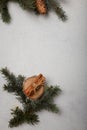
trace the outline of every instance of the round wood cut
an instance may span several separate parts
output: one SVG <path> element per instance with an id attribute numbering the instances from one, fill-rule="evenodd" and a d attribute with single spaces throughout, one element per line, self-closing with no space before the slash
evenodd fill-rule
<path id="1" fill-rule="evenodd" d="M 46 14 L 47 13 L 47 9 L 46 5 L 45 0 L 36 0 L 36 5 L 37 9 L 40 14 Z"/>
<path id="2" fill-rule="evenodd" d="M 40 96 L 41 98 L 41 94 L 42 95 L 44 91 L 44 87 L 45 77 L 41 74 L 40 74 L 37 76 L 30 77 L 25 80 L 23 84 L 23 91 L 26 96 L 33 100 L 35 100 L 39 98 Z"/>

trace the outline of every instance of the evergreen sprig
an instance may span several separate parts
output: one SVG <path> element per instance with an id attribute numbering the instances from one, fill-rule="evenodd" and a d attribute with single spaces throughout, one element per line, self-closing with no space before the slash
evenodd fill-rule
<path id="1" fill-rule="evenodd" d="M 64 12 L 60 4 L 57 0 L 49 0 L 51 6 L 58 16 L 62 21 L 66 21 L 67 19 L 67 15 L 65 14 L 65 10 Z"/>
<path id="2" fill-rule="evenodd" d="M 1 17 L 3 21 L 4 22 L 9 23 L 11 21 L 11 17 L 9 12 L 8 5 L 9 2 L 15 2 L 19 4 L 22 8 L 23 9 L 27 10 L 28 11 L 34 11 L 37 15 L 37 11 L 39 14 L 36 4 L 36 0 L 0 0 L 0 9 Z M 55 0 L 44 0 L 46 4 L 46 7 L 48 11 L 47 12 L 49 11 L 49 8 L 53 8 L 56 13 L 59 17 L 59 19 L 60 17 L 62 21 L 68 20 L 67 19 L 67 15 L 66 17 L 65 13 L 62 8 L 60 4 L 58 4 L 60 3 Z"/>
<path id="3" fill-rule="evenodd" d="M 36 113 L 31 113 L 28 111 L 24 111 L 22 110 L 18 107 L 16 107 L 15 111 L 14 109 L 10 110 L 13 111 L 10 113 L 14 116 L 13 117 L 9 122 L 9 126 L 12 127 L 16 127 L 24 123 L 24 122 L 30 124 L 32 124 L 33 125 L 38 123 L 39 122 L 38 115 L 34 114 Z"/>
<path id="4" fill-rule="evenodd" d="M 22 90 L 23 88 L 23 82 L 25 78 L 24 76 L 20 75 L 16 76 L 12 73 L 6 68 L 2 68 L 0 72 L 1 72 L 2 75 L 4 75 L 4 77 L 7 81 L 6 85 L 5 83 L 4 86 L 4 90 L 5 90 L 11 93 L 15 93 L 15 96 L 16 94 L 18 100 L 22 103 L 23 107 L 21 110 L 19 107 L 16 107 L 16 109 L 12 109 L 11 112 L 11 113 L 13 117 L 14 118 L 10 119 L 9 124 L 10 127 L 16 127 L 24 123 L 25 122 L 29 124 L 32 124 L 33 125 L 38 123 L 39 122 L 39 118 L 37 114 L 35 113 L 40 111 L 42 110 L 46 110 L 50 111 L 54 113 L 58 113 L 59 111 L 59 109 L 55 103 L 54 105 L 54 97 L 59 95 L 61 92 L 61 88 L 60 90 L 59 86 L 51 86 L 45 85 L 45 91 L 42 96 L 41 98 L 40 96 L 40 98 L 36 100 L 32 100 L 26 97 L 23 92 Z"/>

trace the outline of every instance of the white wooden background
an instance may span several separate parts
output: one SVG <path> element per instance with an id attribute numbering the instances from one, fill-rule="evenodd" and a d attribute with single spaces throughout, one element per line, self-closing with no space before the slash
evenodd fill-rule
<path id="1" fill-rule="evenodd" d="M 53 85 L 58 84 L 62 88 L 63 92 L 55 101 L 61 110 L 62 112 L 59 116 L 52 113 L 45 111 L 39 113 L 40 121 L 41 121 L 37 126 L 32 126 L 25 124 L 16 128 L 13 128 L 13 130 L 71 130 L 87 130 L 87 72 L 86 63 L 87 53 L 87 48 L 86 44 L 87 39 L 86 34 L 86 25 L 87 19 L 86 15 L 87 7 L 87 0 L 61 0 L 61 5 L 65 10 L 68 16 L 68 21 L 65 23 L 61 22 L 57 17 L 55 13 L 50 12 L 48 17 L 38 16 L 38 17 L 21 9 L 18 4 L 10 3 L 9 5 L 10 11 L 12 18 L 11 24 L 4 24 L 0 19 L 0 68 L 7 66 L 10 70 L 16 74 L 22 74 L 26 76 L 31 76 L 39 73 L 43 73 L 46 77 L 48 82 Z M 0 130 L 11 130 L 8 127 L 8 122 L 11 117 L 10 113 L 10 109 L 15 107 L 17 105 L 22 105 L 16 100 L 15 96 L 8 93 L 4 91 L 2 87 L 5 81 L 0 74 Z"/>

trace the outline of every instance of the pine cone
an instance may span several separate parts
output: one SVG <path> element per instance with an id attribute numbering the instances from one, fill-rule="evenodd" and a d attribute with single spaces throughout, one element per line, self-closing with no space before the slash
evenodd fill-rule
<path id="1" fill-rule="evenodd" d="M 46 14 L 47 13 L 47 9 L 46 5 L 45 0 L 36 0 L 36 5 L 37 9 L 40 14 Z"/>

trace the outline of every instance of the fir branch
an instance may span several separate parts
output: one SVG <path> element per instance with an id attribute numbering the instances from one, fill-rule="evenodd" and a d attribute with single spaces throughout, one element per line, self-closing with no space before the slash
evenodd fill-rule
<path id="1" fill-rule="evenodd" d="M 9 12 L 8 13 L 8 8 L 5 4 L 1 10 L 1 17 L 3 21 L 3 22 L 10 23 L 11 18 Z"/>
<path id="2" fill-rule="evenodd" d="M 12 120 L 11 118 L 9 122 L 9 127 L 16 127 L 23 123 L 24 123 L 24 113 L 21 109 L 20 110 L 17 106 L 15 110 L 12 109 L 11 111 L 12 111 L 11 113 L 13 116 Z"/>
<path id="3" fill-rule="evenodd" d="M 4 74 L 4 78 L 7 80 L 7 84 L 5 85 L 4 86 L 4 90 L 7 90 L 9 92 L 14 92 L 18 99 L 19 100 L 21 101 L 19 102 L 26 102 L 26 97 L 23 92 L 22 90 L 23 88 L 22 89 L 23 85 L 22 87 L 23 83 L 23 82 L 25 78 L 25 77 L 20 75 L 17 77 L 6 68 L 2 68 L 0 71 L 2 74 L 3 76 Z"/>
<path id="4" fill-rule="evenodd" d="M 59 109 L 56 105 L 56 104 L 51 103 L 47 103 L 47 107 L 46 105 L 44 109 L 50 111 L 54 113 L 59 113 L 60 110 Z"/>
<path id="5" fill-rule="evenodd" d="M 47 92 L 48 90 L 52 98 L 53 97 L 54 97 L 60 94 L 61 92 L 61 91 L 60 87 L 56 85 L 57 86 L 54 86 L 50 85 L 52 86 L 47 86 Z"/>
<path id="6" fill-rule="evenodd" d="M 7 81 L 7 82 L 13 84 L 11 85 L 15 85 L 16 81 L 16 78 L 14 74 L 13 73 L 9 73 L 11 72 L 6 68 L 2 68 L 0 71 L 4 77 Z"/>
<path id="7" fill-rule="evenodd" d="M 3 89 L 9 92 L 10 93 L 15 92 L 15 88 L 12 84 L 8 83 L 9 84 L 4 84 L 4 85 Z"/>
<path id="8" fill-rule="evenodd" d="M 35 114 L 37 113 L 32 112 L 34 113 L 30 113 L 30 111 L 26 111 L 24 114 L 25 123 L 26 122 L 29 124 L 33 125 L 38 124 L 39 120 L 38 115 Z"/>
<path id="9" fill-rule="evenodd" d="M 35 4 L 35 0 L 25 0 L 27 1 L 23 0 L 19 0 L 19 4 L 23 9 L 30 10 L 35 10 L 36 8 Z"/>
<path id="10" fill-rule="evenodd" d="M 60 3 L 55 0 L 49 0 L 49 2 L 51 6 L 55 11 L 58 16 L 62 21 L 66 21 L 67 19 L 67 15 L 66 17 L 65 10 L 64 12 L 60 4 Z"/>
<path id="11" fill-rule="evenodd" d="M 28 122 L 26 123 L 34 125 L 37 124 L 39 122 L 38 117 L 35 113 L 30 113 L 29 111 L 25 111 L 25 112 L 18 107 L 17 106 L 15 110 L 12 109 L 11 111 L 13 111 L 11 113 L 13 116 L 12 120 L 11 118 L 9 122 L 9 127 L 16 127 L 24 123 L 24 122 Z"/>

